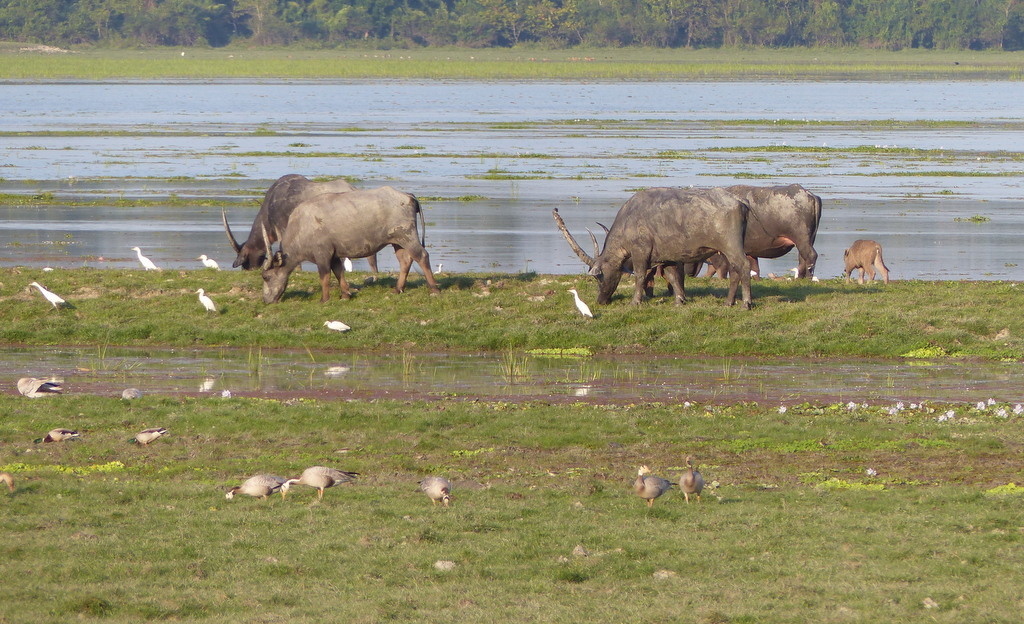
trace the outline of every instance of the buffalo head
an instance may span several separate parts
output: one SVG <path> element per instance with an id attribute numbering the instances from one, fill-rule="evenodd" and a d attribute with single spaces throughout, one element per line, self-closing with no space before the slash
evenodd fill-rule
<path id="1" fill-rule="evenodd" d="M 268 248 L 264 241 L 250 235 L 249 239 L 240 245 L 233 235 L 227 220 L 225 211 L 222 208 L 222 219 L 228 239 L 237 255 L 232 267 L 240 267 L 244 270 L 249 270 L 261 266 L 264 262 L 266 258 Z"/>
<path id="2" fill-rule="evenodd" d="M 621 280 L 624 271 L 631 272 L 632 268 L 631 264 L 623 251 L 607 249 L 607 235 L 605 251 L 600 251 L 595 235 L 588 229 L 595 251 L 595 256 L 591 257 L 580 246 L 569 232 L 556 208 L 553 213 L 556 223 L 572 249 L 577 255 L 588 267 L 588 273 L 597 279 L 599 287 L 597 299 L 597 304 L 609 304 Z M 602 225 L 607 234 L 608 229 Z"/>
<path id="3" fill-rule="evenodd" d="M 287 255 L 280 250 L 269 255 L 263 253 L 262 268 L 263 290 L 263 299 L 265 304 L 277 303 L 284 293 L 290 275 L 294 268 L 286 266 Z M 266 228 L 262 226 L 263 241 L 267 250 L 272 250 L 272 245 L 267 234 Z"/>

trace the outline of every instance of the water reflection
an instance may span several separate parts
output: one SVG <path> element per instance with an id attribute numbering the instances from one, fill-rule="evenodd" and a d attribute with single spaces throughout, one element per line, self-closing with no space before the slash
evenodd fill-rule
<path id="1" fill-rule="evenodd" d="M 550 357 L 521 354 L 454 354 L 408 353 L 386 354 L 320 353 L 256 350 L 162 350 L 111 348 L 81 349 L 57 348 L 0 348 L 0 362 L 12 381 L 22 376 L 63 376 L 67 393 L 90 393 L 118 396 L 124 387 L 138 387 L 147 395 L 163 393 L 218 396 L 225 394 L 266 396 L 439 398 L 443 396 L 496 399 L 617 402 L 680 402 L 720 403 L 751 400 L 763 403 L 826 402 L 944 401 L 973 403 L 993 398 L 1003 403 L 1024 401 L 1024 370 L 1017 364 L 1000 363 L 850 359 L 836 360 L 668 357 Z"/>

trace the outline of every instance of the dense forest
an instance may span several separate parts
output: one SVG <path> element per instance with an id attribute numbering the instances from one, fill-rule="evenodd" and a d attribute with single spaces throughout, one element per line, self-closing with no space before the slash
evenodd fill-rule
<path id="1" fill-rule="evenodd" d="M 711 47 L 728 46 L 857 46 L 889 49 L 928 48 L 1024 50 L 1024 0 L 0 0 L 0 40 L 61 44 L 215 46 L 232 44 L 272 46 L 297 44 L 322 47 L 362 45 L 379 48 L 418 46 L 460 46 L 475 47 L 537 45 L 552 47 L 593 46 Z"/>

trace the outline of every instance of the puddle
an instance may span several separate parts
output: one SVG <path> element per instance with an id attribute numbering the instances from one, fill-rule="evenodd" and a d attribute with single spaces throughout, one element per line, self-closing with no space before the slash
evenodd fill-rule
<path id="1" fill-rule="evenodd" d="M 588 358 L 535 356 L 524 353 L 492 354 L 465 354 L 407 353 L 383 354 L 240 350 L 182 350 L 107 348 L 4 348 L 0 350 L 0 368 L 10 371 L 7 392 L 14 392 L 14 381 L 21 376 L 62 376 L 67 392 L 118 396 L 125 387 L 138 387 L 145 393 L 220 397 L 225 390 L 236 396 L 332 398 L 465 398 L 591 402 L 602 403 L 663 402 L 731 403 L 738 401 L 785 404 L 800 403 L 930 401 L 975 403 L 993 398 L 1000 402 L 1024 402 L 1024 369 L 1013 363 L 845 359 L 787 359 L 597 356 Z"/>

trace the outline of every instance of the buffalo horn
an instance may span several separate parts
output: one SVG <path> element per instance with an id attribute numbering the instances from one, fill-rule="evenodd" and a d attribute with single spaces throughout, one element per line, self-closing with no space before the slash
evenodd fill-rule
<path id="1" fill-rule="evenodd" d="M 222 208 L 222 220 L 229 240 L 232 246 L 236 253 L 240 253 L 241 247 L 233 235 L 227 220 L 226 215 L 224 208 Z"/>
<path id="2" fill-rule="evenodd" d="M 262 236 L 266 249 L 264 262 L 262 266 L 263 270 L 269 270 L 272 266 L 273 256 L 271 244 L 266 228 L 265 224 L 261 224 Z"/>
<path id="3" fill-rule="evenodd" d="M 553 213 L 555 221 L 571 248 L 584 263 L 589 267 L 593 267 L 595 261 L 581 248 L 569 232 L 566 227 L 559 213 L 557 208 L 554 208 Z"/>
<path id="4" fill-rule="evenodd" d="M 593 232 L 587 227 L 587 231 L 591 238 L 594 246 L 595 252 L 595 257 L 600 254 L 600 249 L 595 236 Z"/>

